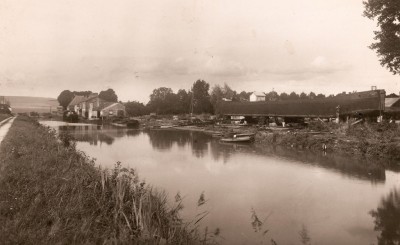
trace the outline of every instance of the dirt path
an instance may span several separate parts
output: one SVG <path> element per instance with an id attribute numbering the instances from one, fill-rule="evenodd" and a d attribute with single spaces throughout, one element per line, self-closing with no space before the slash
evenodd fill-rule
<path id="1" fill-rule="evenodd" d="M 0 145 L 6 135 L 13 122 L 15 118 L 16 117 L 14 117 L 6 119 L 1 122 L 0 123 Z"/>

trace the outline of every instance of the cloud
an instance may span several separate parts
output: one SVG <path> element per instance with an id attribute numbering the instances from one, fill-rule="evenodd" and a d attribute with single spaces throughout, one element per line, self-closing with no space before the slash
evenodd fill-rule
<path id="1" fill-rule="evenodd" d="M 243 64 L 238 61 L 232 60 L 228 60 L 221 57 L 215 56 L 211 56 L 203 65 L 202 70 L 201 72 L 205 74 L 219 76 L 223 76 L 227 77 L 234 76 L 243 76 L 247 74 L 248 70 Z"/>
<path id="2" fill-rule="evenodd" d="M 146 73 L 152 76 L 158 76 L 162 75 L 173 76 L 183 76 L 187 75 L 192 76 L 194 75 L 199 76 L 232 77 L 238 77 L 245 76 L 250 70 L 249 68 L 245 67 L 242 63 L 235 60 L 234 59 L 230 60 L 229 59 L 214 55 L 208 55 L 210 56 L 183 58 L 185 57 L 178 57 L 174 59 L 169 59 L 161 60 L 157 62 L 147 63 L 147 65 L 140 65 L 136 70 L 140 73 Z"/>
<path id="3" fill-rule="evenodd" d="M 322 56 L 316 56 L 310 63 L 306 65 L 301 65 L 298 67 L 284 67 L 264 69 L 260 72 L 260 76 L 272 76 L 278 80 L 288 80 L 286 81 L 295 80 L 299 80 L 299 81 L 311 79 L 316 77 L 325 76 L 331 75 L 343 72 L 349 71 L 352 69 L 352 65 L 340 62 L 333 62 L 329 61 L 326 57 Z"/>
<path id="4" fill-rule="evenodd" d="M 287 40 L 286 40 L 284 44 L 284 47 L 288 54 L 290 55 L 294 55 L 296 53 L 295 50 L 294 46 L 293 46 L 292 42 L 291 42 Z"/>

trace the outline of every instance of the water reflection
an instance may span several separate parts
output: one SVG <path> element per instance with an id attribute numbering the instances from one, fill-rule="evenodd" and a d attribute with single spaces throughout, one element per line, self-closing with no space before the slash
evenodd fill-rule
<path id="1" fill-rule="evenodd" d="M 371 161 L 353 159 L 335 154 L 326 154 L 307 151 L 300 151 L 284 147 L 270 146 L 257 146 L 242 144 L 230 144 L 228 143 L 224 144 L 216 141 L 211 141 L 211 152 L 214 159 L 217 160 L 222 159 L 224 163 L 227 163 L 230 157 L 234 154 L 258 154 L 271 156 L 275 156 L 304 163 L 305 164 L 314 165 L 338 172 L 345 176 L 370 181 L 373 183 L 382 183 L 386 180 L 385 169 L 383 166 Z"/>
<path id="2" fill-rule="evenodd" d="M 307 151 L 301 151 L 280 147 L 266 146 L 258 147 L 251 144 L 238 144 L 222 143 L 208 135 L 200 132 L 191 132 L 175 130 L 152 130 L 143 132 L 136 130 L 130 130 L 109 126 L 102 126 L 91 125 L 87 126 L 60 126 L 59 130 L 69 130 L 74 136 L 77 141 L 86 142 L 92 145 L 96 145 L 104 143 L 111 146 L 117 138 L 128 136 L 134 137 L 143 133 L 147 135 L 153 149 L 161 151 L 170 151 L 175 145 L 180 148 L 185 148 L 191 151 L 194 157 L 202 158 L 209 153 L 215 161 L 221 160 L 225 164 L 229 162 L 230 157 L 236 154 L 254 154 L 278 157 L 306 164 L 319 166 L 339 173 L 347 177 L 370 181 L 372 183 L 382 183 L 386 180 L 385 173 L 385 169 L 382 165 L 362 160 L 356 160 L 334 154 L 325 155 L 321 153 L 315 153 Z"/>
<path id="3" fill-rule="evenodd" d="M 375 231 L 381 232 L 378 237 L 378 245 L 393 245 L 400 244 L 400 189 L 397 188 L 390 191 L 388 195 L 382 198 L 380 203 L 376 210 L 372 210 L 370 213 L 374 219 L 375 227 Z"/>
<path id="4" fill-rule="evenodd" d="M 176 144 L 179 148 L 189 147 L 191 148 L 193 155 L 199 158 L 202 158 L 208 150 L 209 141 L 213 138 L 200 132 L 173 131 L 167 130 L 151 130 L 145 132 L 149 135 L 150 142 L 153 148 L 159 150 L 169 150 Z"/>
<path id="5" fill-rule="evenodd" d="M 244 153 L 254 152 L 254 148 L 252 145 L 248 144 L 244 144 L 236 143 L 237 144 L 220 142 L 217 140 L 212 140 L 210 146 L 211 144 L 211 154 L 214 160 L 217 161 L 222 160 L 225 165 L 228 162 L 230 158 L 233 154 Z"/>
<path id="6" fill-rule="evenodd" d="M 364 180 L 368 180 L 374 183 L 384 182 L 386 178 L 385 173 L 385 168 L 373 161 L 368 161 L 365 159 L 357 159 L 335 154 L 329 154 L 327 155 L 322 152 L 318 153 L 307 151 L 301 151 L 294 149 L 290 149 L 282 147 L 258 147 L 256 153 L 271 154 L 288 159 L 295 159 L 305 164 L 314 165 L 338 172 L 345 176 Z"/>
<path id="7" fill-rule="evenodd" d="M 69 131 L 73 135 L 75 140 L 79 142 L 87 142 L 91 145 L 96 145 L 104 143 L 108 145 L 112 145 L 116 138 L 121 138 L 127 136 L 125 135 L 131 136 L 135 136 L 139 135 L 142 131 L 134 130 L 130 130 L 122 128 L 114 127 L 110 126 L 94 125 L 81 125 L 77 126 L 73 125 L 64 125 L 57 128 L 61 131 Z"/>
<path id="8" fill-rule="evenodd" d="M 301 229 L 301 241 L 307 242 L 310 236 L 314 244 L 372 244 L 378 233 L 373 231 L 373 221 L 368 211 L 378 208 L 371 213 L 376 220 L 376 230 L 381 231 L 384 242 L 389 240 L 386 230 L 396 230 L 389 225 L 399 226 L 395 221 L 382 221 L 391 215 L 398 218 L 389 208 L 399 204 L 385 204 L 398 202 L 399 190 L 382 200 L 382 204 L 377 207 L 381 197 L 388 192 L 398 182 L 399 174 L 392 171 L 385 171 L 384 165 L 342 157 L 331 154 L 326 155 L 293 149 L 266 146 L 258 147 L 253 144 L 221 144 L 218 140 L 202 133 L 173 130 L 139 131 L 110 127 L 86 126 L 80 127 L 61 128 L 71 132 L 77 139 L 88 143 L 78 143 L 77 148 L 98 159 L 100 166 L 111 167 L 116 160 L 138 169 L 143 177 L 156 187 L 160 187 L 170 193 L 184 193 L 186 206 L 182 215 L 189 220 L 197 214 L 198 210 L 190 207 L 191 203 L 197 203 L 198 193 L 206 192 L 210 201 L 208 210 L 212 215 L 207 216 L 205 223 L 211 230 L 219 226 L 226 240 L 220 244 L 253 244 L 260 240 L 269 243 L 272 237 L 280 244 L 294 244 L 294 240 L 299 242 L 299 231 L 303 224 L 307 224 L 307 229 Z M 250 208 L 256 210 L 262 223 L 267 216 L 266 228 L 254 235 L 251 224 L 247 222 Z M 260 237 L 268 228 L 267 236 Z"/>

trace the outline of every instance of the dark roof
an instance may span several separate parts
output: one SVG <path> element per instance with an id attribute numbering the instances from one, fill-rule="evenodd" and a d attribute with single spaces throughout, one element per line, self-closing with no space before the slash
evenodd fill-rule
<path id="1" fill-rule="evenodd" d="M 69 104 L 68 106 L 74 106 L 84 101 L 86 101 L 84 100 L 88 97 L 84 96 L 75 95 L 73 99 Z"/>
<path id="2" fill-rule="evenodd" d="M 265 97 L 267 95 L 265 93 L 261 92 L 253 92 L 252 94 L 256 95 L 257 96 L 261 96 Z"/>
<path id="3" fill-rule="evenodd" d="M 98 97 L 98 94 L 97 93 L 93 93 L 88 96 L 75 95 L 75 96 L 68 106 L 74 106 L 81 103 Z"/>
<path id="4" fill-rule="evenodd" d="M 379 112 L 380 110 L 384 110 L 384 98 L 385 94 L 384 90 L 371 91 L 361 92 L 338 96 L 331 98 L 319 99 L 315 99 L 276 101 L 244 102 L 221 102 L 217 112 L 226 115 L 278 116 L 295 117 L 332 117 L 336 116 L 337 106 L 340 106 L 340 114 L 342 115 L 360 113 L 366 114 Z"/>

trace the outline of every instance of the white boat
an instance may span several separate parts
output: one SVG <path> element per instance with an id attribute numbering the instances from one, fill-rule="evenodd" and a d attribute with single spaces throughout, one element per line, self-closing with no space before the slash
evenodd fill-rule
<path id="1" fill-rule="evenodd" d="M 238 137 L 247 137 L 245 136 L 254 137 L 255 135 L 255 133 L 238 133 L 240 134 L 235 134 L 237 138 Z"/>
<path id="2" fill-rule="evenodd" d="M 240 137 L 224 138 L 220 139 L 221 142 L 229 142 L 234 143 L 238 142 L 236 143 L 245 142 L 249 142 L 253 140 L 253 137 L 249 136 L 242 136 Z"/>

